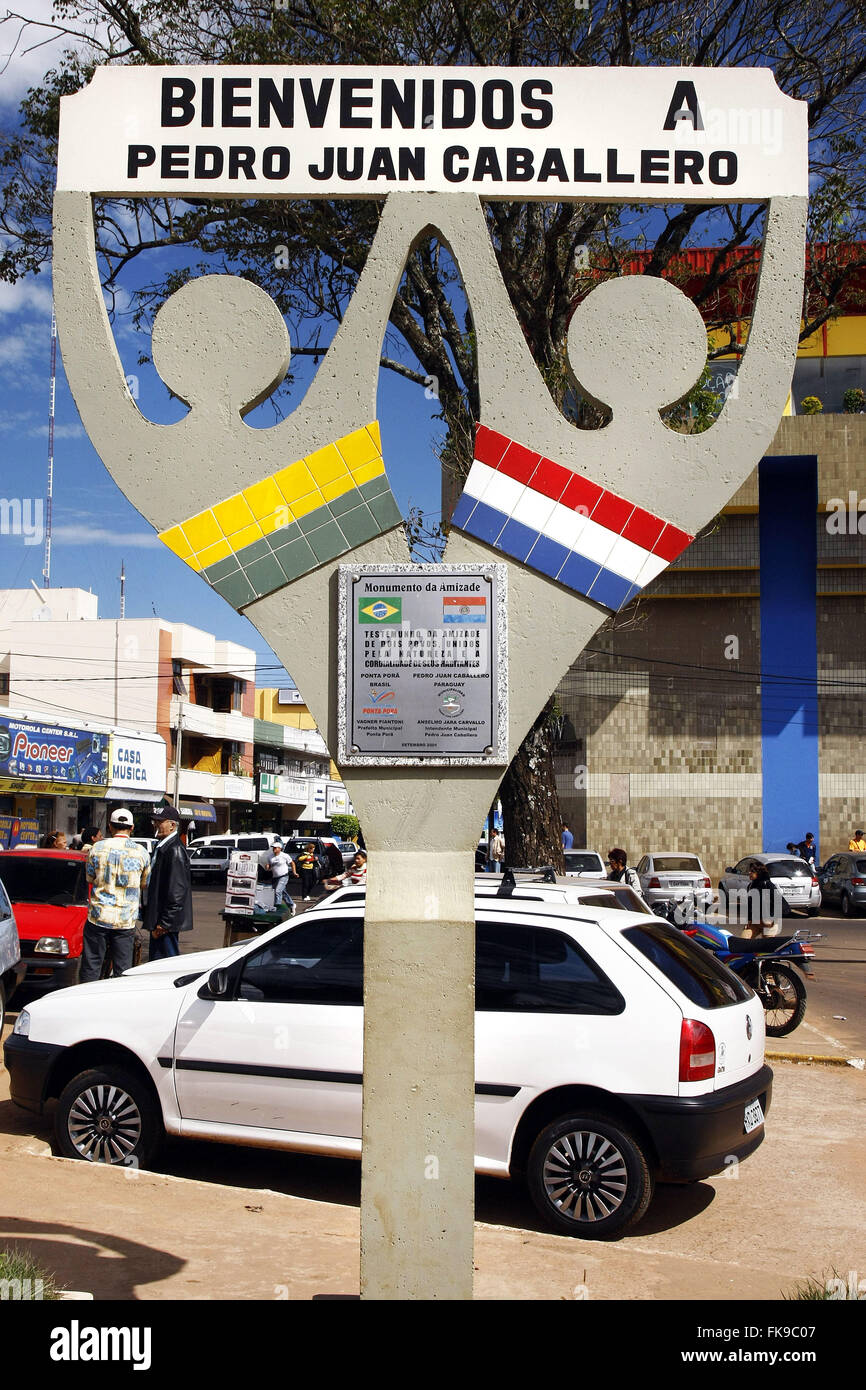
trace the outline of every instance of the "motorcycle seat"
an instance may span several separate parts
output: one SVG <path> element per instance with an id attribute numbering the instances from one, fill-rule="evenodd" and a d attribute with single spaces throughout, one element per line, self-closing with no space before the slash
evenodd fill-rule
<path id="1" fill-rule="evenodd" d="M 767 955 L 775 953 L 779 948 L 788 944 L 793 940 L 792 936 L 765 938 L 743 938 L 729 937 L 728 942 L 728 950 L 738 954 L 756 954 Z"/>

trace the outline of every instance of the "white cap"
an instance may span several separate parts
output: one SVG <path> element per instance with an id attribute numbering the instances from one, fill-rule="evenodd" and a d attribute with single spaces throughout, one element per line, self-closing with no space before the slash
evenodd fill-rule
<path id="1" fill-rule="evenodd" d="M 130 827 L 134 826 L 133 817 L 130 811 L 124 808 L 119 808 L 112 813 L 110 817 L 110 824 L 118 826 Z"/>

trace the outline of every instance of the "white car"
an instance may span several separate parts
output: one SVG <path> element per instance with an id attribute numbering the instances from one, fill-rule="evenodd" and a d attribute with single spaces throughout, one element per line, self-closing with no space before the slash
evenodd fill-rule
<path id="1" fill-rule="evenodd" d="M 605 865 L 601 857 L 595 850 L 573 848 L 564 851 L 565 871 L 566 876 L 597 878 L 605 878 Z"/>
<path id="2" fill-rule="evenodd" d="M 780 892 L 787 909 L 799 909 L 811 916 L 817 915 L 823 902 L 819 879 L 811 866 L 803 859 L 778 852 L 748 855 L 735 866 L 728 866 L 719 884 L 719 912 L 728 921 L 745 922 L 749 920 L 746 898 L 751 885 L 748 869 L 753 862 L 765 865 L 773 883 Z"/>
<path id="3" fill-rule="evenodd" d="M 644 854 L 636 868 L 640 881 L 643 895 L 650 907 L 657 903 L 666 902 L 682 903 L 694 907 L 700 915 L 709 911 L 714 899 L 711 880 L 698 856 L 692 853 L 667 851 Z"/>
<path id="4" fill-rule="evenodd" d="M 764 1009 L 748 987 L 689 938 L 650 915 L 565 901 L 571 885 L 521 880 L 509 894 L 479 893 L 476 908 L 476 1170 L 503 1178 L 524 1177 L 539 1210 L 555 1231 L 582 1237 L 609 1237 L 638 1221 L 649 1206 L 655 1182 L 698 1180 L 751 1153 L 762 1141 L 773 1076 L 764 1063 Z M 105 1163 L 150 1166 L 164 1133 L 348 1157 L 361 1151 L 363 902 L 348 900 L 363 890 L 347 889 L 299 919 L 232 948 L 154 962 L 114 979 L 61 991 L 23 1010 L 4 1050 L 14 1101 L 39 1112 L 56 1097 L 55 1136 L 64 1156 Z"/>

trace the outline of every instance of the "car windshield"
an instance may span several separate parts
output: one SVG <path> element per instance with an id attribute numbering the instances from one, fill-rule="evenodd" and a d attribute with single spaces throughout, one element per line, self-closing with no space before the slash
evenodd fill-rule
<path id="1" fill-rule="evenodd" d="M 225 847 L 209 847 L 208 846 L 191 848 L 190 855 L 190 859 L 226 859 L 228 851 Z"/>
<path id="2" fill-rule="evenodd" d="M 667 924 L 657 920 L 653 925 L 626 928 L 621 934 L 693 1003 L 707 1009 L 726 1007 L 749 998 L 752 992 L 733 972 L 716 960 L 711 953 L 693 942 L 691 938 Z"/>
<path id="3" fill-rule="evenodd" d="M 790 877 L 811 876 L 812 872 L 810 866 L 800 859 L 782 859 L 769 862 L 766 867 L 771 877 Z"/>
<path id="4" fill-rule="evenodd" d="M 564 853 L 566 872 L 586 872 L 597 873 L 602 871 L 600 858 L 596 853 L 590 852 L 586 853 L 582 852 L 570 851 Z"/>
<path id="5" fill-rule="evenodd" d="M 866 859 L 858 859 L 856 862 L 856 870 L 857 874 L 866 874 Z"/>
<path id="6" fill-rule="evenodd" d="M 654 871 L 663 873 L 678 872 L 686 872 L 703 873 L 698 857 L 683 855 L 669 855 L 667 856 L 653 856 L 652 862 Z"/>
<path id="7" fill-rule="evenodd" d="M 88 903 L 84 860 L 56 858 L 36 854 L 31 856 L 3 855 L 0 859 L 0 877 L 13 903 L 30 903 L 61 906 L 81 905 Z"/>

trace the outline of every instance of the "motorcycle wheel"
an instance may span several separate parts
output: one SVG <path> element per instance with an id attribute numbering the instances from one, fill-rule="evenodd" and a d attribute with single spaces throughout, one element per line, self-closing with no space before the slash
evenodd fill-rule
<path id="1" fill-rule="evenodd" d="M 761 986 L 757 991 L 764 1007 L 766 1035 L 774 1037 L 786 1036 L 795 1030 L 802 1021 L 806 1010 L 806 988 L 793 968 L 783 964 L 768 964 L 761 969 Z"/>

